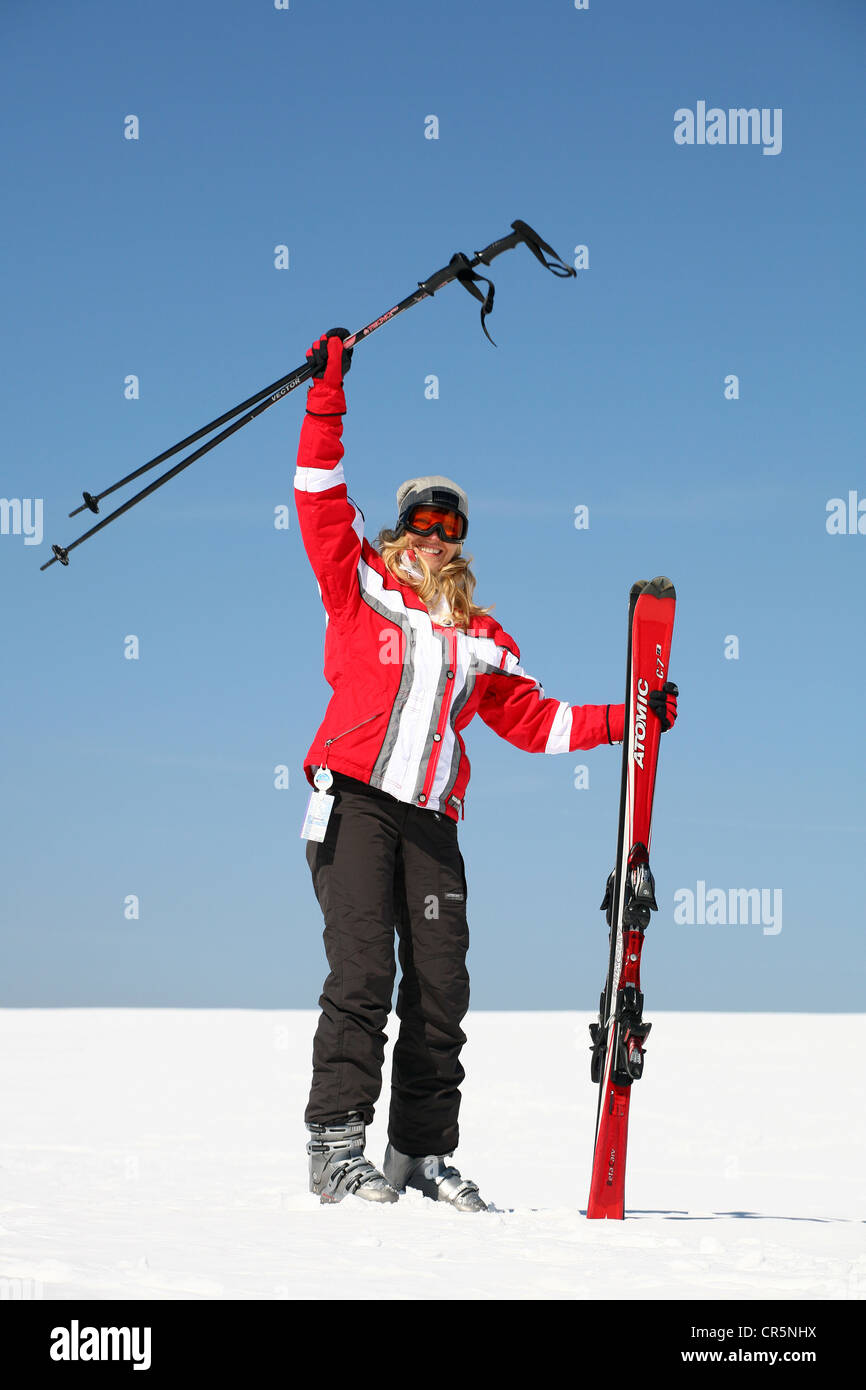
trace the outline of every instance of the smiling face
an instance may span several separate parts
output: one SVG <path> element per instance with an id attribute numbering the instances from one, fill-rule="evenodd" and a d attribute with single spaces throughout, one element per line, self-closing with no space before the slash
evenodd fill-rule
<path id="1" fill-rule="evenodd" d="M 459 544 L 454 544 L 441 541 L 437 535 L 425 537 L 418 535 L 409 529 L 408 533 L 411 539 L 411 544 L 408 548 L 422 555 L 429 568 L 435 573 L 439 571 L 454 558 L 460 548 Z"/>

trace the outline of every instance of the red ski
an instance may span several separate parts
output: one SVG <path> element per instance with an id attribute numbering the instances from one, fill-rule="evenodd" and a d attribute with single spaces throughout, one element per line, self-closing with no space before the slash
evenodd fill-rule
<path id="1" fill-rule="evenodd" d="M 642 1020 L 643 1000 L 640 984 L 640 959 L 645 929 L 657 905 L 649 858 L 652 810 L 661 724 L 648 710 L 648 696 L 666 684 L 676 602 L 674 585 L 665 576 L 634 584 L 630 593 L 625 732 L 616 866 L 608 881 L 603 905 L 610 928 L 610 952 L 607 979 L 601 996 L 598 1022 L 590 1025 L 592 1044 L 591 1076 L 600 1085 L 593 1164 L 587 1218 L 624 1218 L 624 1191 L 630 1094 L 633 1082 L 642 1075 L 645 1041 L 652 1025 Z"/>

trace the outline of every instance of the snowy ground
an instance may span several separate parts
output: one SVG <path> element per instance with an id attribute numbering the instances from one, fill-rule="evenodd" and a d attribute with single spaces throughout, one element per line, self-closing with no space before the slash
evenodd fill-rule
<path id="1" fill-rule="evenodd" d="M 373 1207 L 356 1199 L 325 1209 L 306 1190 L 304 1110 L 314 1012 L 95 1010 L 0 1010 L 0 1047 L 6 1063 L 0 1089 L 0 1295 L 41 1298 L 253 1299 L 368 1298 L 573 1299 L 618 1297 L 626 1285 L 646 1299 L 862 1299 L 866 1294 L 864 1185 L 866 1129 L 862 1099 L 852 1091 L 863 1021 L 859 1016 L 654 1014 L 645 1075 L 633 1095 L 625 1222 L 588 1222 L 585 1217 L 596 1093 L 588 1074 L 588 1017 L 566 1013 L 476 1013 L 468 1018 L 460 1165 L 497 1209 L 489 1215 L 464 1216 L 412 1193 L 393 1206 Z M 382 1159 L 385 1107 L 370 1132 L 370 1156 Z"/>

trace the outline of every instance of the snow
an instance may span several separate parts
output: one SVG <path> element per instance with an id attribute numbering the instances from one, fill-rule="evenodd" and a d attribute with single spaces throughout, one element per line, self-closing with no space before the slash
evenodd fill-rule
<path id="1" fill-rule="evenodd" d="M 315 1011 L 128 1009 L 0 1010 L 0 1045 L 7 1062 L 0 1087 L 0 1290 L 8 1297 L 99 1299 L 574 1299 L 619 1297 L 625 1286 L 643 1299 L 862 1299 L 866 1293 L 863 1192 L 866 1127 L 862 1102 L 851 1086 L 863 1021 L 855 1015 L 657 1013 L 632 1104 L 625 1222 L 588 1222 L 585 1216 L 597 1092 L 589 1080 L 588 1014 L 473 1012 L 468 1018 L 459 1166 L 496 1210 L 463 1215 L 411 1192 L 391 1207 L 350 1200 L 325 1208 L 307 1191 L 303 1120 Z M 368 1152 L 380 1161 L 385 1145 L 386 1102 L 369 1132 Z"/>

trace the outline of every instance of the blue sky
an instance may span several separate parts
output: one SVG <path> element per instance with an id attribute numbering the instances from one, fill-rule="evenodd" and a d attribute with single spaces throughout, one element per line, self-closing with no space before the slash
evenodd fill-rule
<path id="1" fill-rule="evenodd" d="M 858 732 L 864 678 L 862 588 L 866 535 L 828 535 L 828 499 L 864 496 L 862 58 L 866 13 L 859 3 L 604 4 L 400 3 L 157 3 L 7 4 L 1 12 L 4 212 L 1 497 L 44 500 L 43 544 L 0 533 L 3 592 L 2 1002 L 13 1005 L 122 1004 L 314 1007 L 325 969 L 319 915 L 298 833 L 307 796 L 301 761 L 325 707 L 322 612 L 296 527 L 274 530 L 274 507 L 289 503 L 303 392 L 294 394 L 44 575 L 38 565 L 87 526 L 71 507 L 301 362 L 310 339 L 334 323 L 360 328 L 460 250 L 471 253 L 525 218 L 568 259 L 586 244 L 590 268 L 558 282 L 520 248 L 495 262 L 494 348 L 481 336 L 476 303 L 453 285 L 359 347 L 347 383 L 346 472 L 372 532 L 393 519 L 395 487 L 413 473 L 448 472 L 469 491 L 478 601 L 491 604 L 548 694 L 577 703 L 621 699 L 629 584 L 666 572 L 680 594 L 671 669 L 682 690 L 680 723 L 662 743 L 652 856 L 661 901 L 643 952 L 648 1017 L 654 1009 L 858 1010 L 862 965 L 863 759 Z M 598 905 L 615 849 L 619 749 L 553 759 L 520 754 L 475 721 L 467 738 L 474 771 L 459 835 L 468 870 L 473 1008 L 594 1008 L 603 979 L 607 935 Z M 698 104 L 783 111 L 781 153 L 750 145 L 676 145 L 674 111 Z M 783 925 L 676 923 L 674 894 L 697 887 L 782 891 Z M 739 377 L 739 400 L 724 399 L 727 374 Z M 289 269 L 274 269 L 275 246 L 289 247 Z M 274 788 L 274 768 L 290 767 L 288 790 Z M 123 398 L 128 375 L 139 377 L 140 399 Z M 124 659 L 126 636 L 139 638 L 139 660 Z M 574 788 L 576 764 L 589 767 L 589 788 Z M 128 115 L 139 117 L 139 139 L 123 139 Z M 589 507 L 589 529 L 573 527 L 577 505 Z M 128 894 L 139 897 L 139 918 L 123 916 Z M 439 377 L 439 399 L 424 398 L 428 375 Z"/>

